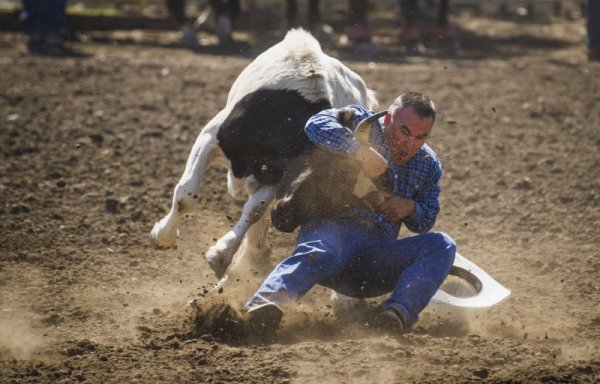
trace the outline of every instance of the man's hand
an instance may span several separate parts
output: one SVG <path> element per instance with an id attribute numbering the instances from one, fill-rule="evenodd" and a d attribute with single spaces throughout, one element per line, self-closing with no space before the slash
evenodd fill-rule
<path id="1" fill-rule="evenodd" d="M 390 193 L 382 192 L 385 199 L 378 207 L 378 211 L 384 214 L 387 220 L 391 222 L 397 222 L 413 214 L 415 207 L 415 202 L 409 199 L 400 197 Z"/>
<path id="2" fill-rule="evenodd" d="M 371 178 L 376 178 L 383 174 L 386 170 L 388 166 L 387 162 L 377 151 L 370 147 L 365 145 L 358 148 L 354 156 L 360 163 L 367 176 Z"/>

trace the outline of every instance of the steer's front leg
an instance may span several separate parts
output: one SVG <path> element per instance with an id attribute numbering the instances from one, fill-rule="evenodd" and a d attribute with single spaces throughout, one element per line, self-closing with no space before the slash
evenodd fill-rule
<path id="1" fill-rule="evenodd" d="M 231 230 L 218 240 L 216 244 L 209 248 L 205 257 L 218 278 L 222 277 L 231 263 L 233 256 L 238 249 L 248 229 L 262 217 L 270 203 L 274 198 L 276 190 L 276 186 L 266 186 L 260 188 L 253 194 L 249 198 L 243 207 L 242 214 L 239 220 Z"/>
<path id="2" fill-rule="evenodd" d="M 180 221 L 184 214 L 190 210 L 197 200 L 201 184 L 201 179 L 209 164 L 214 163 L 220 163 L 228 167 L 228 162 L 218 145 L 216 136 L 220 125 L 225 115 L 222 111 L 214 117 L 201 132 L 197 139 L 188 157 L 185 169 L 174 191 L 171 209 L 167 215 L 155 224 L 150 234 L 150 242 L 158 248 L 168 248 L 173 246 L 177 240 L 178 228 Z"/>

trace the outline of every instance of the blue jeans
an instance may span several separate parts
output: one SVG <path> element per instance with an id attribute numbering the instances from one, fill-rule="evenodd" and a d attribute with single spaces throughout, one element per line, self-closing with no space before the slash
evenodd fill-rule
<path id="1" fill-rule="evenodd" d="M 305 225 L 301 229 L 293 254 L 278 265 L 268 276 L 252 298 L 245 306 L 248 310 L 271 304 L 279 304 L 299 298 L 316 284 L 327 287 L 347 296 L 358 298 L 376 297 L 391 292 L 391 296 L 384 303 L 385 308 L 393 307 L 401 313 L 408 329 L 418 320 L 418 315 L 426 306 L 449 273 L 453 263 L 456 249 L 454 241 L 446 234 L 439 232 L 426 233 L 403 239 L 386 239 L 376 225 L 367 221 L 342 221 L 318 220 Z"/>

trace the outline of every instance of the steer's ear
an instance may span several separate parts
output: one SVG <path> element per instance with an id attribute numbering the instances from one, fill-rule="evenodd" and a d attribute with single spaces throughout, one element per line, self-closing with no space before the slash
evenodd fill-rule
<path id="1" fill-rule="evenodd" d="M 338 114 L 337 119 L 340 123 L 343 126 L 352 130 L 353 126 L 353 119 L 354 113 L 351 109 L 347 108 L 349 109 L 341 109 Z"/>
<path id="2" fill-rule="evenodd" d="M 388 111 L 381 111 L 360 121 L 354 133 L 355 137 L 363 144 L 368 145 L 369 141 L 370 132 L 374 123 L 381 117 L 385 115 Z"/>

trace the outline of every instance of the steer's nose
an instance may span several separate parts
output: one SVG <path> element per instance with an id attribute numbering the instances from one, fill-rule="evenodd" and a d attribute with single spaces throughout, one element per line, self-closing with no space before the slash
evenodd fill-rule
<path id="1" fill-rule="evenodd" d="M 280 231 L 289 233 L 294 231 L 300 224 L 294 212 L 295 211 L 291 204 L 285 203 L 280 202 L 275 205 L 271 212 L 271 221 L 273 225 L 276 229 Z"/>

